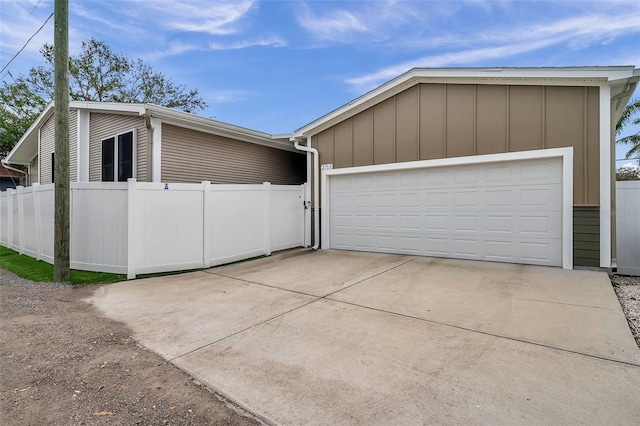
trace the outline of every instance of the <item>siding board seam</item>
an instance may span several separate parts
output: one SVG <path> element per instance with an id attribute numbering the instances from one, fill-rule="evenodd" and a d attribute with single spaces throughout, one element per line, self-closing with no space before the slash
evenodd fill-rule
<path id="1" fill-rule="evenodd" d="M 507 84 L 506 89 L 506 110 L 505 114 L 506 116 L 505 134 L 506 132 L 505 138 L 506 144 L 505 149 L 507 150 L 504 152 L 511 152 L 510 145 L 510 90 L 511 86 Z"/>
<path id="2" fill-rule="evenodd" d="M 546 145 L 546 125 L 547 127 L 546 118 L 546 96 L 547 86 L 541 86 L 541 92 L 542 90 L 541 99 L 542 97 L 541 107 L 542 111 L 541 120 L 542 125 L 541 134 L 542 139 L 541 144 L 542 149 L 545 149 Z"/>
<path id="3" fill-rule="evenodd" d="M 588 173 L 588 87 L 584 86 L 583 91 L 583 136 L 582 140 L 583 144 L 583 174 L 584 178 L 583 193 L 584 195 L 583 202 L 587 202 L 589 193 L 588 188 L 589 184 Z"/>
<path id="4" fill-rule="evenodd" d="M 477 155 L 477 129 L 478 119 L 477 114 L 478 110 L 477 105 L 477 101 L 478 97 L 477 94 L 478 84 L 474 85 L 474 92 L 473 115 L 473 155 Z"/>
<path id="5" fill-rule="evenodd" d="M 443 158 L 448 158 L 447 151 L 447 86 L 446 82 L 443 86 Z"/>

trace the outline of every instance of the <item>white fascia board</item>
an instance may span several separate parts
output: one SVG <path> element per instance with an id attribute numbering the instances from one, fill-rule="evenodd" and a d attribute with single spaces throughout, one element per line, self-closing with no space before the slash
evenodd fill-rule
<path id="1" fill-rule="evenodd" d="M 70 101 L 70 108 L 87 110 L 96 112 L 115 113 L 124 113 L 138 115 L 144 115 L 145 109 L 145 104 L 127 103 L 105 102 L 81 101 Z"/>
<path id="2" fill-rule="evenodd" d="M 53 102 L 50 102 L 9 153 L 5 159 L 7 163 L 12 164 L 28 165 L 38 153 L 39 149 L 38 145 L 39 141 L 39 130 L 42 125 L 54 112 L 54 106 Z M 36 144 L 34 156 L 31 151 L 33 148 L 29 147 L 30 144 Z M 19 153 L 25 158 L 12 158 L 15 157 L 20 157 Z"/>
<path id="3" fill-rule="evenodd" d="M 407 170 L 424 168 L 482 164 L 520 160 L 537 159 L 559 157 L 563 157 L 572 154 L 574 148 L 568 147 L 563 148 L 557 148 L 515 152 L 492 154 L 436 159 L 374 165 L 332 169 L 321 171 L 325 174 L 329 175 L 354 174 L 386 171 Z"/>
<path id="4" fill-rule="evenodd" d="M 551 158 L 562 158 L 563 181 L 562 186 L 562 269 L 573 269 L 573 147 L 548 149 L 483 155 L 417 161 L 332 169 L 321 171 L 321 206 L 324 212 L 321 216 L 321 248 L 325 249 L 330 247 L 330 195 L 330 179 L 334 176 L 378 172 L 411 170 L 438 167 L 486 164 L 511 161 Z"/>

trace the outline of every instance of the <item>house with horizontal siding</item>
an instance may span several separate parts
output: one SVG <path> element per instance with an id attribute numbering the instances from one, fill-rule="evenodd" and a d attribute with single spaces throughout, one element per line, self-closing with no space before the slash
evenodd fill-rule
<path id="1" fill-rule="evenodd" d="M 601 67 L 513 68 L 414 68 L 287 135 L 271 135 L 151 105 L 71 102 L 71 179 L 78 181 L 119 181 L 129 177 L 156 182 L 258 183 L 266 180 L 280 185 L 307 182 L 305 198 L 305 242 L 315 247 L 553 266 L 616 269 L 615 125 L 640 80 L 640 70 L 632 66 Z M 9 163 L 28 165 L 30 182 L 50 183 L 54 162 L 52 109 L 50 105 L 7 157 Z"/>
<path id="2" fill-rule="evenodd" d="M 255 184 L 269 181 L 273 184 L 302 184 L 306 179 L 306 158 L 287 141 L 276 140 L 269 134 L 150 104 L 132 104 L 71 101 L 69 116 L 69 148 L 70 178 L 72 182 L 126 181 L 129 177 L 144 182 L 198 183 L 206 180 L 216 184 Z M 54 109 L 51 102 L 5 159 L 7 163 L 28 166 L 27 183 L 52 184 L 55 160 Z"/>

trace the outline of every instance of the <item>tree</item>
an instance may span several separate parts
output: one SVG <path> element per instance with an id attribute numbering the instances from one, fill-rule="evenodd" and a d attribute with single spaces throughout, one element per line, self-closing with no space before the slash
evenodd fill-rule
<path id="1" fill-rule="evenodd" d="M 636 98 L 626 105 L 620 118 L 616 124 L 616 135 L 620 135 L 626 126 L 631 125 L 640 125 L 640 117 L 635 115 L 640 111 L 640 98 Z M 615 142 L 622 144 L 631 144 L 631 147 L 624 157 L 628 159 L 638 157 L 640 154 L 640 130 L 634 134 L 619 139 Z"/>
<path id="2" fill-rule="evenodd" d="M 4 158 L 27 130 L 47 104 L 46 100 L 32 92 L 29 86 L 26 82 L 19 78 L 14 84 L 8 84 L 5 82 L 0 90 L 0 158 Z"/>
<path id="3" fill-rule="evenodd" d="M 640 180 L 640 168 L 630 163 L 624 165 L 616 170 L 616 181 L 633 181 Z"/>
<path id="4" fill-rule="evenodd" d="M 81 50 L 77 55 L 69 57 L 70 100 L 135 103 L 151 103 L 191 113 L 206 108 L 207 104 L 200 95 L 197 89 L 187 89 L 185 85 L 176 84 L 163 73 L 155 71 L 140 59 L 135 60 L 114 52 L 103 42 L 92 38 L 82 43 Z M 39 50 L 45 60 L 44 64 L 31 68 L 26 75 L 21 75 L 11 83 L 3 82 L 0 92 L 0 157 L 4 157 L 29 127 L 54 95 L 54 50 L 52 45 L 46 44 Z"/>

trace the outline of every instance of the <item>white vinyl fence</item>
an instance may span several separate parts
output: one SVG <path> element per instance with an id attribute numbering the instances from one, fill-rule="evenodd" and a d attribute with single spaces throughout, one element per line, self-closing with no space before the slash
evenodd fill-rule
<path id="1" fill-rule="evenodd" d="M 70 259 L 72 269 L 120 273 L 125 274 L 131 279 L 140 274 L 205 268 L 304 245 L 304 186 L 258 185 L 213 185 L 206 181 L 201 184 L 145 183 L 131 179 L 126 183 L 71 183 L 71 226 Z M 54 185 L 36 185 L 26 188 L 20 187 L 0 193 L 0 244 L 32 257 L 53 263 L 54 205 Z"/>
<path id="2" fill-rule="evenodd" d="M 640 276 L 640 181 L 620 181 L 616 183 L 616 227 L 617 249 L 617 261 L 618 273 L 623 274 Z"/>

